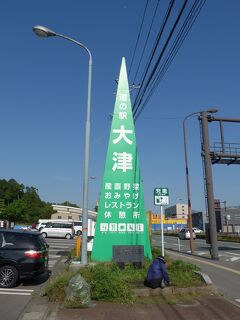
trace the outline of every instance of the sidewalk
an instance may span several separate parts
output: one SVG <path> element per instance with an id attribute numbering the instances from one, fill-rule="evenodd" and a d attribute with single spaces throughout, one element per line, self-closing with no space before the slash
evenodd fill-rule
<path id="1" fill-rule="evenodd" d="M 56 320 L 115 320 L 120 320 L 124 319 L 129 320 L 144 320 L 148 319 L 155 320 L 207 320 L 205 319 L 214 320 L 240 320 L 240 309 L 227 301 L 221 297 L 212 296 L 204 297 L 196 300 L 191 304 L 184 304 L 172 305 L 164 303 L 160 296 L 153 296 L 147 303 L 135 304 L 131 306 L 114 303 L 104 302 L 95 302 L 95 306 L 87 309 L 69 309 L 59 308 L 55 315 Z"/>

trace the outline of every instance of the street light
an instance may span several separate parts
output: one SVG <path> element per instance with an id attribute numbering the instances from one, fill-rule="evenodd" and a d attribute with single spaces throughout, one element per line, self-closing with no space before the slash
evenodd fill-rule
<path id="1" fill-rule="evenodd" d="M 81 260 L 81 264 L 86 265 L 87 263 L 87 247 L 88 225 L 88 184 L 89 180 L 88 176 L 89 164 L 89 158 L 90 136 L 90 117 L 91 95 L 92 68 L 92 56 L 90 50 L 86 46 L 79 42 L 67 36 L 58 33 L 43 26 L 33 26 L 33 30 L 36 35 L 40 37 L 49 37 L 54 36 L 62 38 L 74 43 L 86 50 L 89 56 L 88 73 L 88 85 L 87 108 L 86 120 L 85 139 L 85 149 L 84 168 L 83 191 L 83 203 L 82 226 L 82 241 Z"/>
<path id="2" fill-rule="evenodd" d="M 186 116 L 183 121 L 183 129 L 184 145 L 185 165 L 186 181 L 187 191 L 188 211 L 188 223 L 190 231 L 190 249 L 192 255 L 194 252 L 193 234 L 192 225 L 192 211 L 190 193 L 189 173 L 188 164 L 187 150 L 186 135 L 186 129 L 185 124 L 186 120 L 192 116 L 200 114 L 200 113 L 204 111 L 197 111 L 199 112 L 194 112 Z M 205 111 L 205 112 L 210 113 L 215 113 L 219 110 L 215 109 L 210 109 Z"/>

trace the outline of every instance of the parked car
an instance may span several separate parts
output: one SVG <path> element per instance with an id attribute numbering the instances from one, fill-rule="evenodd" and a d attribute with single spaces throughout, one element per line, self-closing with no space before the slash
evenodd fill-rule
<path id="1" fill-rule="evenodd" d="M 41 228 L 41 233 L 44 238 L 49 237 L 56 237 L 70 239 L 74 237 L 74 229 L 72 221 L 71 223 L 52 222 L 48 222 L 44 228 L 42 230 Z"/>
<path id="2" fill-rule="evenodd" d="M 78 236 L 82 234 L 82 221 L 75 221 L 73 222 L 74 230 L 75 234 Z"/>
<path id="3" fill-rule="evenodd" d="M 203 233 L 203 230 L 200 229 L 196 227 L 194 227 L 192 228 L 195 233 L 198 234 L 199 233 Z"/>
<path id="4" fill-rule="evenodd" d="M 33 232 L 22 230 L 0 229 L 0 287 L 5 288 L 15 287 L 19 279 L 27 278 L 31 278 L 48 271 L 48 245 L 45 240 L 39 232 Z"/>
<path id="5" fill-rule="evenodd" d="M 178 235 L 180 239 L 190 239 L 190 229 L 188 228 L 183 228 L 185 229 L 181 229 Z M 196 238 L 196 233 L 194 231 L 192 233 L 194 241 Z"/>
<path id="6" fill-rule="evenodd" d="M 46 226 L 47 222 L 41 222 L 37 224 L 36 223 L 36 228 L 40 233 L 42 229 Z"/>
<path id="7" fill-rule="evenodd" d="M 46 224 L 51 222 L 52 223 L 73 223 L 74 229 L 75 234 L 77 235 L 81 235 L 82 233 L 82 221 L 74 221 L 68 220 L 44 219 L 39 219 L 39 221 L 35 228 L 40 232 L 45 226 L 46 228 Z"/>

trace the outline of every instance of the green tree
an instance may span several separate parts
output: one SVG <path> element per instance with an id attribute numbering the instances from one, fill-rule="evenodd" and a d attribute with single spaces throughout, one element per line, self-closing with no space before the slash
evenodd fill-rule
<path id="1" fill-rule="evenodd" d="M 4 199 L 0 199 L 0 215 L 5 209 L 5 200 Z"/>
<path id="2" fill-rule="evenodd" d="M 6 205 L 7 205 L 16 199 L 18 199 L 22 197 L 24 193 L 24 185 L 22 184 L 17 183 L 14 179 L 7 180 L 3 179 L 1 180 L 0 178 L 0 197 L 2 200 L 3 198 Z"/>
<path id="3" fill-rule="evenodd" d="M 66 206 L 79 208 L 79 206 L 68 201 L 66 201 L 58 205 L 61 205 Z"/>
<path id="4" fill-rule="evenodd" d="M 28 193 L 24 195 L 21 199 L 17 199 L 7 206 L 5 211 L 4 211 L 2 215 L 4 219 L 11 221 L 23 223 L 36 223 L 40 218 L 44 219 L 45 218 L 50 218 L 53 213 L 53 209 L 51 205 L 46 203 L 42 201 L 38 198 L 34 198 L 34 196 L 33 195 Z"/>
<path id="5" fill-rule="evenodd" d="M 16 198 L 9 203 L 5 208 L 5 210 L 0 213 L 1 219 L 5 219 L 11 221 L 23 223 L 33 223 L 37 222 L 41 218 L 50 218 L 52 213 L 54 212 L 51 204 L 45 202 L 41 200 L 37 192 L 37 189 L 33 187 L 25 187 L 21 185 L 20 193 L 15 193 Z M 6 191 L 10 190 L 10 188 L 5 188 Z M 6 194 L 4 194 L 6 200 Z"/>

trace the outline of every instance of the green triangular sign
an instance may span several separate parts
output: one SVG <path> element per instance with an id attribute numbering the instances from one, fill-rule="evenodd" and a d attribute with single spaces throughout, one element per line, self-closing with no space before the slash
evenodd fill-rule
<path id="1" fill-rule="evenodd" d="M 119 78 L 115 105 L 106 160 L 98 212 L 92 255 L 92 259 L 98 261 L 112 261 L 112 245 L 144 245 L 144 255 L 150 259 L 152 258 L 144 202 L 136 140 L 129 89 L 125 60 L 123 57 Z"/>

